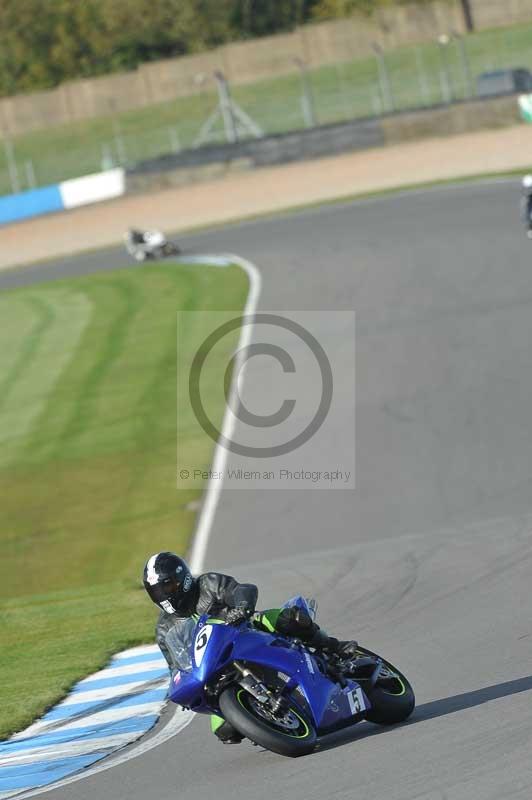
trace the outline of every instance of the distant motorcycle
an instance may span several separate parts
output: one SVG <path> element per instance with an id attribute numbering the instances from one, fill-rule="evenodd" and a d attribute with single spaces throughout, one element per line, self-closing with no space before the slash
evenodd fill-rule
<path id="1" fill-rule="evenodd" d="M 142 231 L 138 229 L 129 229 L 124 236 L 124 241 L 127 252 L 136 260 L 140 262 L 150 259 L 157 259 L 180 254 L 180 248 L 175 244 L 169 241 L 161 231 L 155 230 Z"/>
<path id="2" fill-rule="evenodd" d="M 522 180 L 521 216 L 525 226 L 528 238 L 532 238 L 532 175 L 526 174 Z"/>
<path id="3" fill-rule="evenodd" d="M 173 673 L 169 696 L 174 703 L 199 713 L 219 713 L 244 736 L 270 751 L 289 757 L 301 756 L 312 752 L 319 736 L 352 726 L 364 719 L 382 725 L 398 724 L 408 718 L 414 709 L 415 699 L 411 685 L 404 675 L 388 661 L 360 646 L 356 657 L 348 661 L 317 651 L 290 637 L 258 631 L 248 622 L 233 626 L 203 614 L 199 619 L 191 618 L 179 634 L 170 632 L 166 641 L 180 670 Z M 314 603 L 298 596 L 290 600 L 285 606 L 297 606 L 312 614 Z"/>

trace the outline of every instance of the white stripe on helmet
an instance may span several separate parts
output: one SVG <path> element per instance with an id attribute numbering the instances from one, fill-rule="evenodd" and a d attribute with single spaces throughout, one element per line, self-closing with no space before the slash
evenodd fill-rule
<path id="1" fill-rule="evenodd" d="M 149 585 L 153 585 L 157 584 L 159 580 L 159 576 L 155 569 L 155 564 L 159 554 L 159 552 L 151 557 L 147 563 L 147 575 L 146 579 Z"/>

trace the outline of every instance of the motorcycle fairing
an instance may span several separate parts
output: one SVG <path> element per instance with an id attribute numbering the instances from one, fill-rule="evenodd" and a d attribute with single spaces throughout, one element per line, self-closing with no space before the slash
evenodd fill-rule
<path id="1" fill-rule="evenodd" d="M 204 616 L 197 622 L 194 641 L 194 663 L 191 670 L 174 675 L 170 690 L 170 699 L 177 704 L 188 707 L 200 713 L 212 713 L 213 709 L 205 695 L 205 685 L 208 679 L 235 660 L 256 664 L 288 675 L 294 688 L 298 688 L 306 701 L 306 710 L 310 715 L 318 732 L 342 727 L 355 721 L 371 705 L 358 683 L 349 680 L 344 689 L 321 673 L 316 661 L 308 651 L 279 636 L 247 628 L 243 629 L 216 623 Z M 297 700 L 299 692 L 295 691 L 292 696 Z"/>

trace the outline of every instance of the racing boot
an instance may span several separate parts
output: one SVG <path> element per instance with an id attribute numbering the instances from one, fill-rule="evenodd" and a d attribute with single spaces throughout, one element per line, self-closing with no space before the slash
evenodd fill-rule
<path id="1" fill-rule="evenodd" d="M 211 729 L 217 738 L 224 744 L 240 744 L 244 737 L 228 722 L 220 717 L 213 715 L 211 718 Z"/>
<path id="2" fill-rule="evenodd" d="M 309 644 L 319 650 L 334 654 L 343 659 L 351 659 L 355 657 L 358 649 L 358 643 L 354 640 L 338 640 L 337 638 L 328 636 L 325 631 L 321 629 L 316 625 L 316 629 L 312 637 L 309 641 Z"/>
<path id="3" fill-rule="evenodd" d="M 299 638 L 310 646 L 323 651 L 336 654 L 341 658 L 353 658 L 359 644 L 355 641 L 342 641 L 330 636 L 315 623 L 307 612 L 303 608 L 291 607 L 282 611 L 278 618 L 276 629 L 282 633 Z"/>

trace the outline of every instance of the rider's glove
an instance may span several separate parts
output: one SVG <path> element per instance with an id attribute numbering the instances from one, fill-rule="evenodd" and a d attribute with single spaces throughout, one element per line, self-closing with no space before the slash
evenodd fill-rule
<path id="1" fill-rule="evenodd" d="M 277 623 L 276 628 L 282 633 L 300 638 L 306 640 L 310 638 L 319 627 L 314 623 L 306 610 L 298 607 L 292 606 L 281 611 Z"/>
<path id="2" fill-rule="evenodd" d="M 353 658 L 359 655 L 358 642 L 354 640 L 350 640 L 348 641 L 339 641 L 338 646 L 338 654 L 343 658 Z"/>
<path id="3" fill-rule="evenodd" d="M 329 642 L 323 648 L 335 654 L 344 659 L 355 658 L 358 652 L 358 642 L 353 640 L 348 641 L 338 640 L 333 637 L 329 637 Z"/>
<path id="4" fill-rule="evenodd" d="M 230 625 L 238 624 L 249 619 L 251 615 L 251 611 L 248 607 L 242 606 L 230 609 L 226 614 L 225 617 L 226 622 Z"/>

